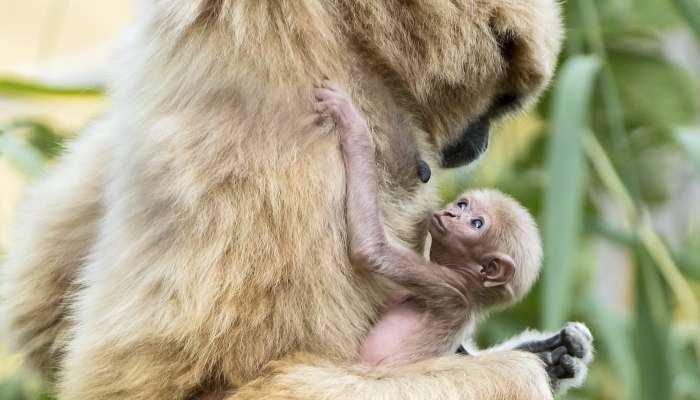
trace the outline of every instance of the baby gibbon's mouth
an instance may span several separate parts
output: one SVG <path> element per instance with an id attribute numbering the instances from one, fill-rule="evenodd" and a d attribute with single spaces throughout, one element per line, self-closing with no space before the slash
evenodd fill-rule
<path id="1" fill-rule="evenodd" d="M 431 224 L 442 234 L 446 233 L 446 228 L 443 222 L 440 214 L 436 213 L 432 216 L 431 220 Z"/>

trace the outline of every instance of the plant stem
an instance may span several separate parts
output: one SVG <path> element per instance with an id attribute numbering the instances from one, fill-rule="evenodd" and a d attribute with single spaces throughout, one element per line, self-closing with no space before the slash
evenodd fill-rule
<path id="1" fill-rule="evenodd" d="M 683 18 L 687 21 L 688 25 L 693 33 L 694 33 L 698 40 L 700 40 L 700 6 L 696 0 L 672 0 L 672 2 L 676 7 Z"/>
<path id="2" fill-rule="evenodd" d="M 634 164 L 628 150 L 630 146 L 627 137 L 624 113 L 615 81 L 613 72 L 608 61 L 606 45 L 600 27 L 600 22 L 595 3 L 591 0 L 579 0 L 578 3 L 585 33 L 591 50 L 603 63 L 601 75 L 601 93 L 605 109 L 605 117 L 615 151 L 620 157 L 622 161 L 622 174 L 632 193 L 631 200 L 640 198 L 639 178 L 635 172 Z"/>
<path id="3" fill-rule="evenodd" d="M 683 318 L 700 321 L 700 308 L 692 290 L 680 271 L 667 248 L 654 229 L 648 212 L 637 207 L 631 197 L 602 146 L 592 132 L 587 132 L 582 139 L 585 151 L 593 167 L 598 174 L 601 180 L 616 201 L 628 215 L 636 234 L 646 250 L 652 258 L 677 299 L 679 308 Z"/>

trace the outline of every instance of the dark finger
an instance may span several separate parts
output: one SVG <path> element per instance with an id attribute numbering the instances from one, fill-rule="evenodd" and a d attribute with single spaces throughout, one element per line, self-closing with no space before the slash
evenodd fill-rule
<path id="1" fill-rule="evenodd" d="M 565 372 L 565 378 L 571 378 L 575 377 L 576 368 L 574 360 L 571 356 L 565 354 L 561 357 L 559 366 L 560 365 L 562 367 Z"/>
<path id="2" fill-rule="evenodd" d="M 585 349 L 583 344 L 579 340 L 578 336 L 574 334 L 569 334 L 567 329 L 562 331 L 561 338 L 563 344 L 567 349 L 569 354 L 577 358 L 583 358 L 585 355 Z"/>
<path id="3" fill-rule="evenodd" d="M 568 350 L 565 346 L 561 346 L 557 348 L 550 354 L 552 354 L 551 358 L 552 358 L 553 363 L 560 363 L 561 358 L 565 355 L 566 355 Z"/>
<path id="4" fill-rule="evenodd" d="M 555 349 L 561 345 L 561 335 L 560 333 L 548 338 L 543 340 L 527 342 L 521 344 L 515 349 L 518 350 L 526 351 L 534 353 L 539 353 L 549 351 Z"/>
<path id="5" fill-rule="evenodd" d="M 554 365 L 546 369 L 551 378 L 558 380 L 563 379 L 570 379 L 575 377 L 575 370 L 574 366 L 573 361 L 569 356 L 565 355 L 564 357 L 569 357 L 568 361 L 563 362 L 559 364 Z"/>
<path id="6" fill-rule="evenodd" d="M 560 379 L 570 379 L 575 377 L 576 371 L 574 359 L 570 356 L 565 354 L 561 358 L 559 363 L 550 367 L 547 367 L 546 369 L 551 378 Z"/>
<path id="7" fill-rule="evenodd" d="M 540 353 L 535 353 L 543 362 L 546 366 L 551 367 L 554 363 L 553 357 L 551 352 L 542 352 Z"/>
<path id="8" fill-rule="evenodd" d="M 551 380 L 571 379 L 575 375 L 570 371 L 569 371 L 561 365 L 557 365 L 552 367 L 547 371 L 549 375 Z"/>

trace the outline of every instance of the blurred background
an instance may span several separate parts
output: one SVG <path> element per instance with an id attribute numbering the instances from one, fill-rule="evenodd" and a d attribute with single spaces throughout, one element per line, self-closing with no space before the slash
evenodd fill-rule
<path id="1" fill-rule="evenodd" d="M 514 195 L 539 217 L 546 252 L 543 276 L 531 296 L 515 308 L 489 318 L 479 331 L 479 343 L 486 346 L 527 328 L 556 329 L 569 320 L 582 320 L 591 326 L 596 340 L 597 355 L 586 388 L 569 394 L 568 399 L 700 400 L 700 116 L 699 99 L 700 53 L 700 3 L 695 0 L 571 0 L 565 1 L 567 40 L 557 78 L 538 108 L 502 123 L 487 156 L 474 166 L 441 174 L 441 192 L 446 202 L 467 187 L 495 186 Z M 51 167 L 62 145 L 108 107 L 102 88 L 111 47 L 130 19 L 134 6 L 127 0 L 0 0 L 0 133 L 0 258 L 7 243 L 7 229 L 24 187 Z M 22 368 L 21 357 L 0 349 L 0 400 L 50 399 L 37 378 Z"/>

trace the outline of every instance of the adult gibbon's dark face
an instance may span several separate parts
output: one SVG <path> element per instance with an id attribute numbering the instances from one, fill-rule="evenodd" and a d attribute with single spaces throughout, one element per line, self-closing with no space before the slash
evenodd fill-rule
<path id="1" fill-rule="evenodd" d="M 496 99 L 491 107 L 475 121 L 468 125 L 463 132 L 457 139 L 441 149 L 441 164 L 443 168 L 454 168 L 466 165 L 476 160 L 487 150 L 489 142 L 490 130 L 492 123 L 505 115 L 514 111 L 519 108 L 519 101 L 518 96 L 512 95 L 505 95 Z"/>
<path id="2" fill-rule="evenodd" d="M 441 164 L 443 168 L 454 168 L 469 164 L 479 158 L 488 148 L 491 122 L 488 117 L 482 116 L 476 121 L 468 126 L 455 142 L 451 143 L 441 150 Z"/>

